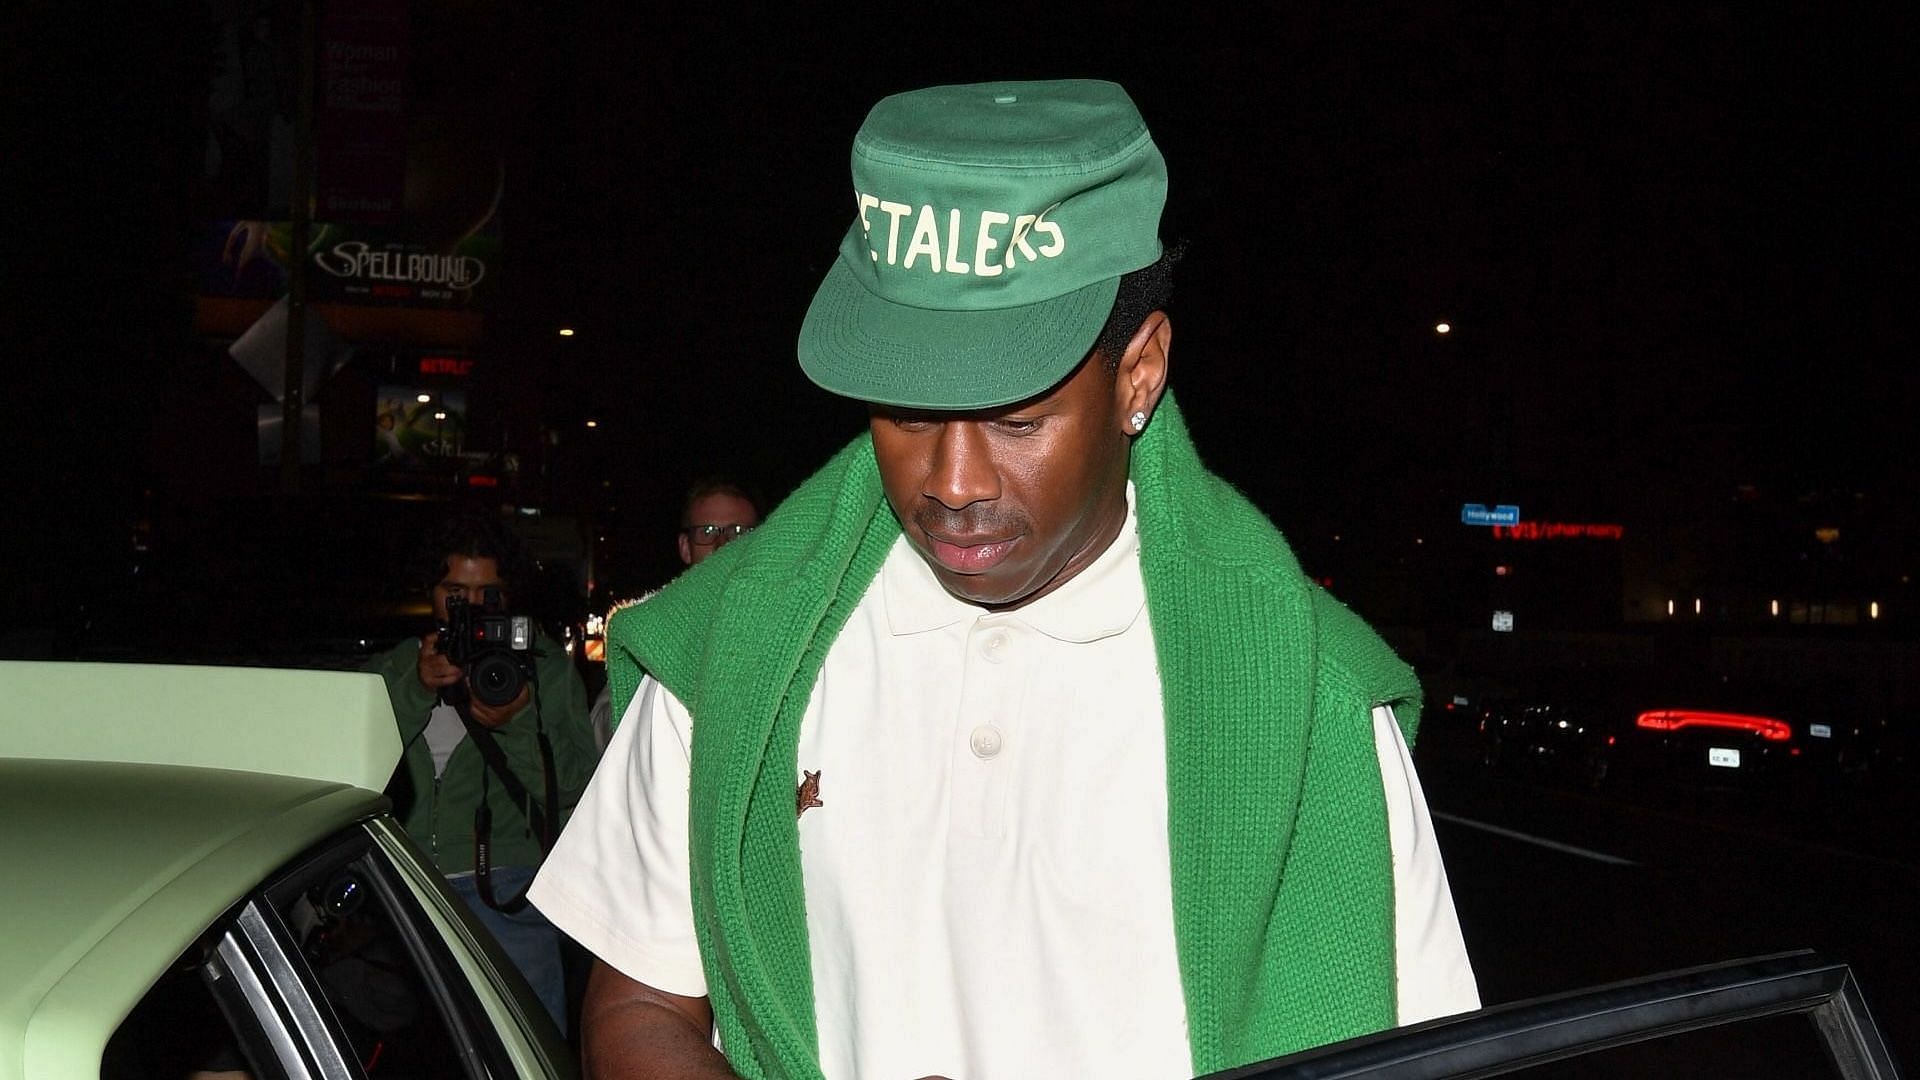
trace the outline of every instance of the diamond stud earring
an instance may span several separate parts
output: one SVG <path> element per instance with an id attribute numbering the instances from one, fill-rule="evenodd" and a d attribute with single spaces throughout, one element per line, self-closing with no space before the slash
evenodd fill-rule
<path id="1" fill-rule="evenodd" d="M 1138 432 L 1144 429 L 1148 419 L 1147 414 L 1143 411 L 1135 411 L 1130 418 L 1130 422 L 1134 430 Z"/>

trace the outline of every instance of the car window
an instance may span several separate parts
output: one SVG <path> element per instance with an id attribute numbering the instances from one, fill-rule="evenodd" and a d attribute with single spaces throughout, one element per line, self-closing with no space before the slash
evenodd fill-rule
<path id="1" fill-rule="evenodd" d="M 112 1036 L 102 1054 L 102 1080 L 179 1080 L 187 1077 L 280 1080 L 293 1076 L 354 1074 L 353 1062 L 366 1077 L 457 1078 L 523 1074 L 508 1054 L 498 1030 L 431 920 L 365 829 L 356 826 L 295 859 L 251 899 L 240 903 L 167 968 Z"/>
<path id="2" fill-rule="evenodd" d="M 477 1056 L 496 1041 L 469 1018 L 476 1014 L 464 985 L 445 976 L 439 943 L 419 933 L 420 920 L 411 900 L 384 875 L 365 833 L 356 829 L 349 839 L 295 869 L 268 890 L 268 899 L 283 925 L 292 951 L 302 959 L 354 1058 L 369 1077 L 398 1076 L 425 1078 L 483 1076 L 488 1072 Z"/>
<path id="3" fill-rule="evenodd" d="M 311 970 L 363 1069 L 370 1075 L 463 1077 L 460 1053 L 428 985 L 389 912 L 370 883 L 371 872 L 358 860 L 294 893 L 279 909 L 298 951 Z"/>
<path id="4" fill-rule="evenodd" d="M 443 880 L 412 839 L 388 817 L 369 822 L 368 828 L 395 881 L 409 893 L 413 907 L 421 912 L 423 930 L 445 946 L 449 961 L 448 982 L 459 982 L 471 990 L 479 1010 L 474 1015 L 474 1023 L 492 1029 L 521 1074 L 576 1076 L 577 1062 L 573 1051 L 517 968 L 461 900 L 450 893 Z"/>

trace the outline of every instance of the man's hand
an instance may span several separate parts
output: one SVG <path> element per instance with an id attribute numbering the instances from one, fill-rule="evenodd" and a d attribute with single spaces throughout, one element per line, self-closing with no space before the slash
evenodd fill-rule
<path id="1" fill-rule="evenodd" d="M 445 687 L 461 681 L 464 676 L 461 668 L 451 662 L 437 647 L 437 632 L 431 632 L 423 637 L 417 660 L 417 675 L 422 685 L 436 693 Z"/>
<path id="2" fill-rule="evenodd" d="M 437 649 L 437 632 L 431 632 L 423 637 L 417 660 L 417 675 L 423 686 L 436 693 L 464 679 L 464 671 Z M 523 685 L 519 694 L 507 704 L 497 707 L 488 705 L 476 699 L 470 699 L 469 713 L 476 722 L 489 729 L 497 728 L 507 722 L 530 702 L 530 685 Z"/>
<path id="3" fill-rule="evenodd" d="M 474 721 L 487 728 L 492 729 L 503 725 L 527 705 L 530 699 L 530 684 L 523 686 L 519 694 L 506 705 L 497 707 L 489 705 L 475 698 L 470 699 L 469 710 Z"/>

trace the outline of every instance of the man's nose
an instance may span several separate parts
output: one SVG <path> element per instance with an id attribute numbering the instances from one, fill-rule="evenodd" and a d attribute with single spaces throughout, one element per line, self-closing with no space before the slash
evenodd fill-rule
<path id="1" fill-rule="evenodd" d="M 923 492 L 951 510 L 959 510 L 978 502 L 990 502 L 1000 496 L 1000 481 L 992 459 L 983 425 L 968 421 L 952 421 L 942 424 L 936 440 Z"/>

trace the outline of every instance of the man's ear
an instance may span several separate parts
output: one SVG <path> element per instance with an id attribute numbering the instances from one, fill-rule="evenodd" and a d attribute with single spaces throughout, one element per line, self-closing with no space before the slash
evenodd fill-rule
<path id="1" fill-rule="evenodd" d="M 1172 333 L 1170 320 L 1164 311 L 1154 310 L 1143 320 L 1116 366 L 1114 388 L 1117 422 L 1126 435 L 1137 435 L 1145 426 L 1133 424 L 1133 416 L 1151 417 L 1165 389 L 1168 376 Z"/>
<path id="2" fill-rule="evenodd" d="M 684 565 L 690 566 L 693 560 L 690 541 L 684 530 L 677 534 L 677 544 L 679 555 Z"/>

